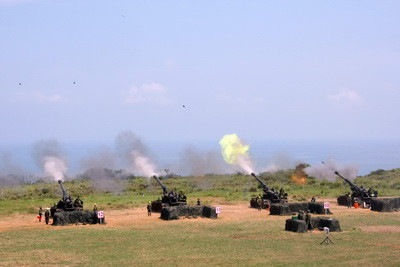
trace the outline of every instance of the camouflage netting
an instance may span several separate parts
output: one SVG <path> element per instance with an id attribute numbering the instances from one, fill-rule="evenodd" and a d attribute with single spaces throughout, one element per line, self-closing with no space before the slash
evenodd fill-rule
<path id="1" fill-rule="evenodd" d="M 371 209 L 371 210 L 375 211 L 384 212 L 389 212 L 400 211 L 400 197 L 396 197 L 398 198 L 379 198 L 371 199 L 371 205 L 370 203 Z"/>
<path id="2" fill-rule="evenodd" d="M 270 215 L 291 215 L 300 211 L 304 211 L 310 210 L 311 213 L 316 214 L 325 214 L 324 206 L 324 202 L 299 202 L 295 203 L 275 204 L 271 204 L 270 211 Z M 332 214 L 328 208 L 327 213 L 328 214 Z"/>
<path id="3" fill-rule="evenodd" d="M 66 212 L 56 212 L 53 217 L 53 221 L 52 225 L 59 226 L 63 226 L 71 224 L 80 224 L 78 223 L 87 224 L 95 224 L 99 222 L 99 220 L 97 217 L 97 212 L 93 211 L 68 211 Z M 103 222 L 104 224 L 104 219 Z"/>
<path id="4" fill-rule="evenodd" d="M 303 220 L 287 219 L 286 222 L 285 226 L 285 230 L 289 231 L 298 232 L 300 233 L 307 232 L 307 226 L 305 221 Z"/>
<path id="5" fill-rule="evenodd" d="M 166 220 L 176 220 L 183 216 L 196 218 L 200 216 L 200 217 L 213 218 L 217 218 L 215 207 L 198 205 L 199 206 L 182 206 L 166 207 L 162 209 L 160 218 Z"/>
<path id="6" fill-rule="evenodd" d="M 311 225 L 314 230 L 316 228 L 323 231 L 324 227 L 328 227 L 329 228 L 331 232 L 338 232 L 342 231 L 340 227 L 340 224 L 338 220 L 333 218 L 323 217 L 314 217 L 316 218 L 311 218 Z M 292 219 L 287 219 L 286 222 L 285 226 L 285 230 L 290 231 L 302 233 L 307 232 L 307 226 L 305 221 L 304 220 Z"/>

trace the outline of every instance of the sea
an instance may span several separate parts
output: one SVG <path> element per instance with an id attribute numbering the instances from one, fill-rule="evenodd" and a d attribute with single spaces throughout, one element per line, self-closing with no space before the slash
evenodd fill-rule
<path id="1" fill-rule="evenodd" d="M 255 169 L 261 171 L 273 164 L 285 166 L 297 163 L 306 163 L 312 165 L 321 164 L 322 161 L 333 160 L 337 165 L 344 166 L 352 165 L 358 167 L 358 175 L 365 175 L 375 170 L 380 169 L 388 170 L 400 167 L 400 140 L 346 141 L 289 140 L 263 141 L 249 142 L 250 157 L 255 163 Z M 153 141 L 146 144 L 153 160 L 160 169 L 169 166 L 180 164 L 184 155 L 183 151 L 189 147 L 201 153 L 213 152 L 217 154 L 221 152 L 219 142 L 209 141 L 186 142 L 180 141 Z M 0 174 L 4 174 L 6 167 L 11 165 L 32 174 L 40 175 L 43 171 L 40 166 L 36 165 L 32 155 L 32 144 L 0 144 Z M 95 155 L 102 148 L 113 149 L 113 142 L 76 142 L 62 144 L 64 155 L 68 160 L 68 175 L 72 176 L 82 171 L 82 159 Z"/>

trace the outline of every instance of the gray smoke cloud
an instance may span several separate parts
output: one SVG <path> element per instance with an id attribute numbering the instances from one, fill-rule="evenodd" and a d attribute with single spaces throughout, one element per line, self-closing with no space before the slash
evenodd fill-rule
<path id="1" fill-rule="evenodd" d="M 0 153 L 0 186 L 18 185 L 19 184 L 29 182 L 31 181 L 32 176 L 29 176 L 28 173 L 15 163 L 13 162 L 12 157 L 12 153 L 8 151 L 4 151 Z"/>
<path id="2" fill-rule="evenodd" d="M 98 190 L 106 192 L 119 192 L 123 189 L 122 185 L 116 181 L 122 177 L 119 176 L 126 173 L 121 171 L 119 172 L 111 170 L 116 168 L 116 164 L 117 158 L 115 153 L 108 148 L 104 147 L 97 150 L 91 155 L 81 160 L 81 166 L 85 171 L 83 176 L 90 179 L 94 187 Z"/>
<path id="3" fill-rule="evenodd" d="M 63 157 L 63 152 L 61 147 L 57 141 L 53 139 L 43 140 L 37 142 L 33 144 L 32 152 L 32 156 L 34 161 L 39 167 L 43 169 L 44 175 L 52 177 L 54 181 L 61 180 L 63 181 L 66 172 L 68 168 L 67 166 L 67 162 L 64 156 Z"/>
<path id="4" fill-rule="evenodd" d="M 156 169 L 156 165 L 152 162 L 151 157 L 148 149 L 145 145 L 140 138 L 131 131 L 124 131 L 119 134 L 116 138 L 115 145 L 118 155 L 122 161 L 124 165 L 128 167 L 136 175 L 143 175 L 149 177 L 157 174 Z"/>
<path id="5" fill-rule="evenodd" d="M 338 177 L 335 173 L 335 171 L 337 171 L 344 177 L 350 180 L 351 180 L 357 177 L 358 171 L 358 166 L 354 165 L 342 166 L 336 162 L 332 159 L 328 159 L 323 163 L 305 168 L 304 170 L 307 174 L 308 175 L 316 178 L 320 180 L 325 179 L 329 181 L 335 181 Z"/>
<path id="6" fill-rule="evenodd" d="M 294 169 L 296 165 L 300 163 L 299 161 L 295 160 L 286 154 L 284 153 L 278 153 L 274 155 L 269 160 L 267 165 L 264 169 L 264 171 L 269 172 L 276 172 L 280 170 L 283 170 Z"/>
<path id="7" fill-rule="evenodd" d="M 12 153 L 8 151 L 6 151 L 0 153 L 0 174 L 3 175 L 10 175 L 8 174 L 21 175 L 26 174 L 26 172 L 19 166 L 15 163 L 13 162 L 12 157 Z"/>
<path id="8" fill-rule="evenodd" d="M 85 169 L 100 168 L 104 168 L 115 169 L 117 160 L 116 154 L 109 148 L 107 147 L 102 147 L 104 148 L 100 148 L 93 152 L 93 154 L 81 160 L 81 167 Z"/>
<path id="9" fill-rule="evenodd" d="M 197 150 L 192 147 L 188 147 L 183 150 L 181 158 L 180 163 L 179 171 L 185 174 L 194 175 L 214 174 L 218 174 L 225 173 L 229 171 L 228 167 L 221 156 L 219 152 L 213 151 L 207 151 L 205 152 Z"/>

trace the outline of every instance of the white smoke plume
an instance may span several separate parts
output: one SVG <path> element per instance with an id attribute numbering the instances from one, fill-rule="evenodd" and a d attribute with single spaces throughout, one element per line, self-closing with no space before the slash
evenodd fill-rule
<path id="1" fill-rule="evenodd" d="M 133 165 L 133 169 L 134 173 L 137 173 L 143 175 L 147 177 L 152 177 L 150 176 L 156 175 L 156 167 L 150 160 L 150 159 L 141 154 L 139 151 L 135 150 L 131 153 Z"/>
<path id="2" fill-rule="evenodd" d="M 67 163 L 65 159 L 62 155 L 62 150 L 59 144 L 56 140 L 43 140 L 35 143 L 33 147 L 32 155 L 37 165 L 44 170 L 44 174 L 47 176 L 51 176 L 55 181 L 60 180 L 64 181 L 65 174 L 67 170 Z"/>
<path id="3" fill-rule="evenodd" d="M 248 174 L 251 173 L 255 172 L 254 171 L 252 159 L 247 155 L 238 155 L 237 158 L 236 165 L 238 166 Z"/>
<path id="4" fill-rule="evenodd" d="M 139 137 L 135 135 L 132 131 L 124 131 L 119 134 L 116 138 L 115 142 L 117 151 L 124 164 L 127 164 L 129 168 L 133 171 L 135 175 L 143 175 L 147 177 L 151 176 L 156 175 L 156 166 L 150 159 L 149 153 L 147 147 L 143 143 Z"/>
<path id="5" fill-rule="evenodd" d="M 48 156 L 44 158 L 44 168 L 45 174 L 48 176 L 52 176 L 56 182 L 59 180 L 64 181 L 64 175 L 68 169 L 63 159 L 52 156 Z"/>
<path id="6" fill-rule="evenodd" d="M 321 162 L 321 164 L 316 165 L 305 168 L 304 170 L 309 176 L 314 177 L 320 180 L 325 179 L 329 181 L 335 181 L 338 177 L 335 173 L 335 171 L 339 172 L 342 176 L 350 180 L 351 180 L 357 177 L 358 171 L 358 166 L 354 165 L 342 166 L 337 163 L 332 159 L 328 159 L 327 161 Z"/>

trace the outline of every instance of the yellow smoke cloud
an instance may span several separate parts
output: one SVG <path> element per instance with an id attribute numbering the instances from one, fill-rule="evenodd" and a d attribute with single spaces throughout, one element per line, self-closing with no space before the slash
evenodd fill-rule
<path id="1" fill-rule="evenodd" d="M 240 159 L 244 157 L 242 156 L 249 157 L 249 145 L 243 145 L 239 137 L 235 134 L 230 134 L 223 136 L 223 137 L 219 142 L 219 143 L 221 147 L 221 152 L 225 161 L 230 164 L 237 164 L 242 160 Z"/>

